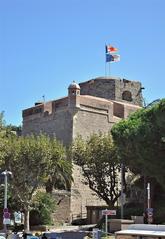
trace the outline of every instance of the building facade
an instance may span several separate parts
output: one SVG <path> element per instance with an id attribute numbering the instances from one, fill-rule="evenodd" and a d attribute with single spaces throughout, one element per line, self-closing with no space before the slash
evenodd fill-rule
<path id="1" fill-rule="evenodd" d="M 33 107 L 23 110 L 23 135 L 32 134 L 30 133 L 37 134 L 43 132 L 52 137 L 55 137 L 66 145 L 69 145 L 78 135 L 82 135 L 84 139 L 91 135 L 91 134 L 100 132 L 107 133 L 112 128 L 113 124 L 118 122 L 122 119 L 126 118 L 133 112 L 141 108 L 142 104 L 142 91 L 141 83 L 137 81 L 131 81 L 124 79 L 112 77 L 100 77 L 78 84 L 74 82 L 68 87 L 68 94 L 66 97 L 48 102 L 36 103 Z M 103 203 L 89 188 L 88 186 L 82 184 L 82 180 L 81 169 L 74 165 L 73 175 L 74 181 L 71 188 L 70 198 L 68 202 L 69 216 L 79 215 L 86 211 L 86 206 L 93 205 L 102 205 Z"/>

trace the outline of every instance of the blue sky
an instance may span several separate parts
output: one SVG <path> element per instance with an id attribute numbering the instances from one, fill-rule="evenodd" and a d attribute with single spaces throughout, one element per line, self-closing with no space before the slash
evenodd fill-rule
<path id="1" fill-rule="evenodd" d="M 111 75 L 128 79 L 141 81 L 145 89 L 143 92 L 145 100 L 148 103 L 156 99 L 165 97 L 165 79 L 164 75 L 165 65 L 165 0 L 0 0 L 0 85 L 1 89 L 0 96 L 0 111 L 5 111 L 5 119 L 7 124 L 11 124 L 18 125 L 22 124 L 22 110 L 33 106 L 36 101 L 42 100 L 44 94 L 46 101 L 58 98 L 67 95 L 67 89 L 69 84 L 74 80 L 79 83 L 97 77 L 105 75 L 105 44 L 109 43 L 118 48 L 121 56 L 121 61 L 116 63 L 111 63 Z"/>

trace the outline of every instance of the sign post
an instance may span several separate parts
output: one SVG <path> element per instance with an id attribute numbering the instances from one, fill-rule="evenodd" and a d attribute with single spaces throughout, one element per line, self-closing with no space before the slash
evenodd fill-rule
<path id="1" fill-rule="evenodd" d="M 8 208 L 4 208 L 3 211 L 3 224 L 5 225 L 10 224 L 10 213 L 8 212 Z"/>
<path id="2" fill-rule="evenodd" d="M 151 224 L 153 221 L 153 208 L 151 208 L 151 197 L 150 193 L 151 195 L 150 190 L 150 183 L 148 183 L 147 186 L 147 216 L 148 224 Z"/>
<path id="3" fill-rule="evenodd" d="M 5 192 L 4 190 L 4 212 L 3 210 L 4 214 L 3 217 L 4 231 L 7 232 L 7 226 L 5 225 L 10 224 L 10 214 L 8 213 L 7 202 L 7 193 L 8 179 L 8 175 L 9 175 L 13 174 L 9 171 L 6 170 L 1 173 L 1 174 L 5 175 L 4 176 Z"/>
<path id="4" fill-rule="evenodd" d="M 105 233 L 107 237 L 108 231 L 108 214 L 109 216 L 116 215 L 116 210 L 112 210 L 104 209 L 106 210 L 102 210 L 102 215 L 106 216 L 105 217 Z"/>
<path id="5" fill-rule="evenodd" d="M 152 223 L 153 221 L 153 208 L 147 208 L 147 214 L 148 224 Z"/>
<path id="6" fill-rule="evenodd" d="M 22 216 L 20 211 L 16 212 L 15 210 L 14 215 L 14 220 L 16 224 L 21 224 L 21 216 Z"/>

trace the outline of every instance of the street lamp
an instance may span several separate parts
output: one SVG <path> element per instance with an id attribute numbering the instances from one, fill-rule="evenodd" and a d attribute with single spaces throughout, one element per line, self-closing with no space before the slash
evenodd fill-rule
<path id="1" fill-rule="evenodd" d="M 0 174 L 4 175 L 4 185 L 5 183 L 4 187 L 5 185 L 4 192 L 4 213 L 7 212 L 8 214 L 7 203 L 7 185 L 8 187 L 7 183 L 8 179 L 8 175 L 11 175 L 13 173 L 7 170 L 4 171 Z M 6 225 L 4 222 L 4 229 L 6 233 Z"/>

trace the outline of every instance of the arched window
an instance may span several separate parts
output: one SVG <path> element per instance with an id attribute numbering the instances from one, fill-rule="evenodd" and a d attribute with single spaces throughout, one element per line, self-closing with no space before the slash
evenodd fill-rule
<path id="1" fill-rule="evenodd" d="M 132 95 L 130 91 L 124 91 L 122 94 L 122 99 L 128 101 L 132 101 Z"/>
<path id="2" fill-rule="evenodd" d="M 80 90 L 75 90 L 77 89 L 73 90 L 72 91 L 72 95 L 80 95 Z"/>

